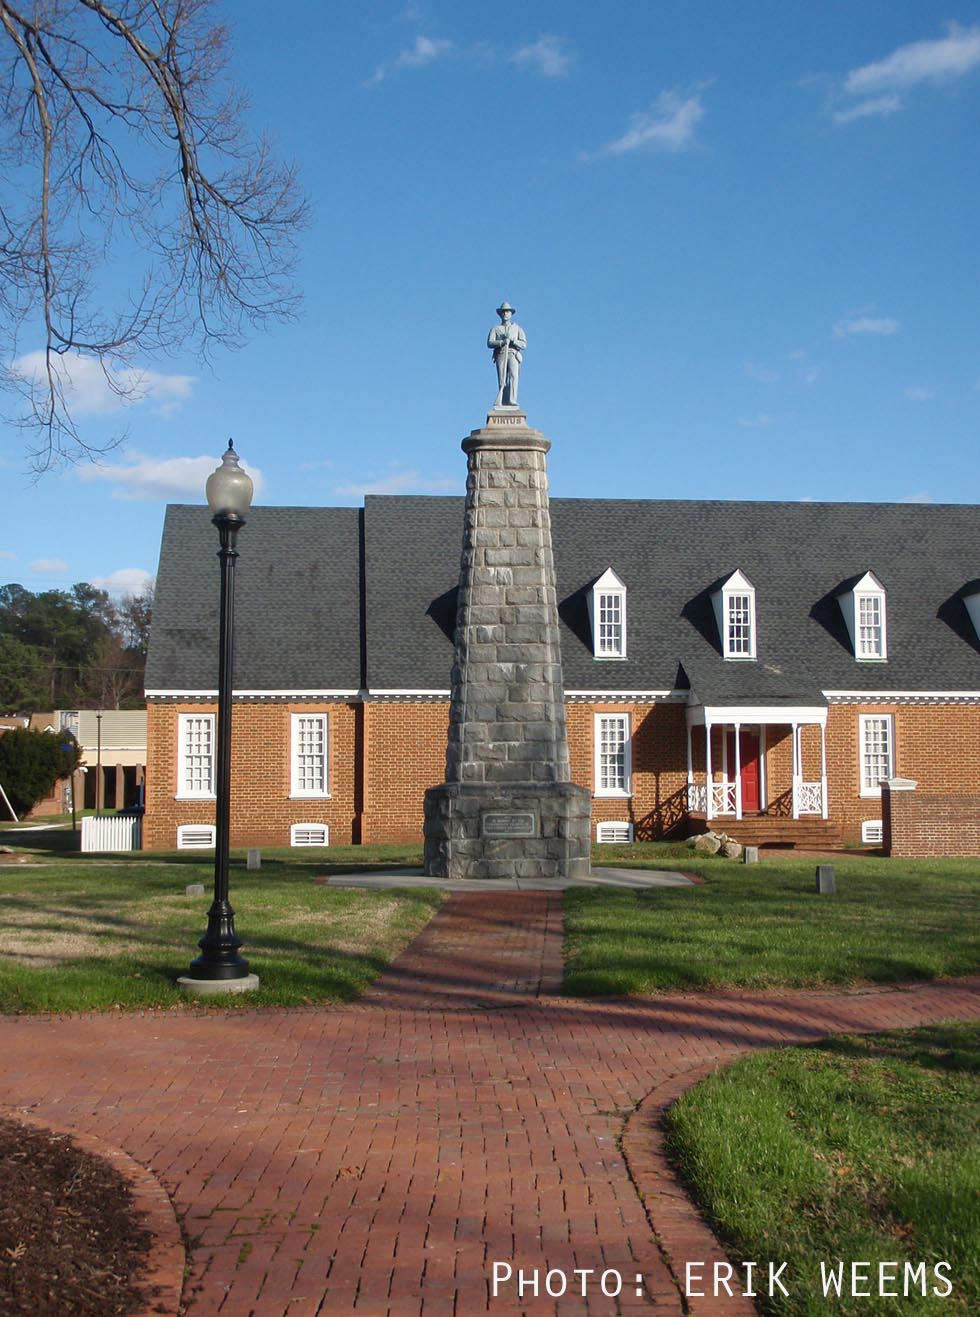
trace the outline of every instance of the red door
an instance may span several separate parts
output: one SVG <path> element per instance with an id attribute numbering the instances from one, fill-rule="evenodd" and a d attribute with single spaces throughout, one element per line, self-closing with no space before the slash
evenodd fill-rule
<path id="1" fill-rule="evenodd" d="M 760 744 L 758 732 L 744 728 L 740 730 L 740 741 L 739 745 L 742 793 L 742 812 L 759 812 L 761 807 L 760 802 L 760 771 L 759 754 Z M 727 768 L 729 779 L 734 781 L 735 773 L 735 759 L 734 732 L 730 730 L 727 734 Z"/>

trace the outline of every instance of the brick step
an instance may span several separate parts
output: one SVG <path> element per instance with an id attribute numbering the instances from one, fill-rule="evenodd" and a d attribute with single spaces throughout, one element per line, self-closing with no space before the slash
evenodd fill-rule
<path id="1" fill-rule="evenodd" d="M 829 820 L 804 818 L 795 820 L 791 818 L 758 816 L 736 820 L 732 818 L 716 818 L 709 824 L 713 831 L 722 832 L 744 844 L 760 846 L 773 845 L 812 848 L 838 848 L 842 843 L 840 826 Z"/>

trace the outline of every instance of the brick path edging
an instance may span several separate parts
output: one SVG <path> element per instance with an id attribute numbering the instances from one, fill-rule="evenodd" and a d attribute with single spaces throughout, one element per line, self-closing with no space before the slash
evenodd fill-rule
<path id="1" fill-rule="evenodd" d="M 715 1263 L 730 1263 L 728 1256 L 676 1175 L 665 1153 L 666 1137 L 662 1115 L 685 1092 L 740 1057 L 729 1057 L 698 1063 L 660 1083 L 636 1107 L 627 1119 L 622 1138 L 623 1155 L 653 1231 L 680 1293 L 687 1312 L 694 1314 L 717 1314 L 721 1317 L 757 1317 L 758 1310 L 749 1298 L 741 1297 L 706 1297 L 693 1300 L 684 1296 L 684 1258 L 706 1262 L 705 1273 L 710 1274 Z"/>
<path id="2" fill-rule="evenodd" d="M 109 1164 L 127 1181 L 132 1197 L 133 1211 L 140 1224 L 151 1236 L 150 1248 L 140 1271 L 133 1279 L 133 1287 L 143 1296 L 143 1306 L 132 1317 L 176 1317 L 180 1310 L 185 1268 L 185 1247 L 171 1200 L 156 1176 L 119 1148 L 107 1144 L 93 1135 L 38 1119 L 20 1110 L 8 1109 L 2 1113 L 16 1122 L 46 1132 L 66 1136 L 81 1150 Z"/>

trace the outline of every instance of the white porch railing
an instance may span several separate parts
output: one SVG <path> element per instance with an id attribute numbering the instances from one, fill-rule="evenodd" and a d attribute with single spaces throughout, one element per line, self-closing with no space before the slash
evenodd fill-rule
<path id="1" fill-rule="evenodd" d="M 87 852 L 130 851 L 140 849 L 141 841 L 141 818 L 137 816 L 87 816 L 82 818 L 81 851 Z"/>
<path id="2" fill-rule="evenodd" d="M 736 811 L 736 785 L 734 781 L 712 782 L 711 789 L 712 815 L 734 815 Z M 687 801 L 689 813 L 707 813 L 707 785 L 690 783 L 687 786 Z"/>
<path id="3" fill-rule="evenodd" d="M 732 781 L 722 781 L 712 783 L 712 808 L 714 814 L 727 815 L 736 813 L 736 783 Z"/>
<path id="4" fill-rule="evenodd" d="M 824 815 L 824 785 L 822 781 L 808 782 L 798 778 L 794 778 L 794 817 L 805 814 L 812 815 Z"/>

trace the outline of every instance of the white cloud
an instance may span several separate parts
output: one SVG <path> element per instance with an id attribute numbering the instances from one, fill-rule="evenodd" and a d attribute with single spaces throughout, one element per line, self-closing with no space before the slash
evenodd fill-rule
<path id="1" fill-rule="evenodd" d="M 567 75 L 573 62 L 573 57 L 565 48 L 565 43 L 562 38 L 546 34 L 539 37 L 537 41 L 520 47 L 509 59 L 520 69 L 535 72 L 546 78 L 559 78 Z"/>
<path id="2" fill-rule="evenodd" d="M 379 65 L 365 85 L 370 86 L 379 83 L 392 74 L 407 69 L 415 69 L 425 67 L 451 54 L 454 49 L 453 41 L 445 39 L 435 39 L 420 35 L 416 39 L 413 46 L 402 51 L 392 59 Z"/>
<path id="3" fill-rule="evenodd" d="M 933 397 L 933 393 L 931 389 L 926 386 L 912 386 L 904 389 L 904 397 L 911 401 L 920 402 L 929 400 Z"/>
<path id="4" fill-rule="evenodd" d="M 896 500 L 901 503 L 922 504 L 929 504 L 934 502 L 932 495 L 926 491 L 918 491 L 900 499 Z"/>
<path id="5" fill-rule="evenodd" d="M 858 98 L 833 112 L 833 120 L 840 125 L 871 116 L 887 116 L 905 108 L 901 94 L 924 83 L 941 84 L 968 75 L 980 66 L 980 24 L 965 28 L 953 23 L 948 26 L 946 37 L 917 41 L 899 47 L 882 59 L 851 70 L 844 79 L 842 90 L 845 97 Z"/>
<path id="6" fill-rule="evenodd" d="M 752 363 L 746 363 L 744 369 L 745 375 L 749 378 L 758 382 L 765 383 L 776 383 L 779 379 L 779 374 L 771 369 Z"/>
<path id="7" fill-rule="evenodd" d="M 809 385 L 815 383 L 820 375 L 822 369 L 818 366 L 811 366 L 805 370 L 803 378 L 805 383 Z"/>
<path id="8" fill-rule="evenodd" d="M 350 482 L 334 486 L 334 494 L 358 497 L 369 494 L 447 493 L 459 491 L 459 481 L 453 478 L 443 477 L 428 478 L 423 476 L 416 470 L 391 471 L 386 475 L 378 477 L 370 476 L 364 482 Z"/>
<path id="9" fill-rule="evenodd" d="M 696 93 L 682 99 L 675 89 L 661 92 L 649 110 L 631 115 L 629 128 L 622 136 L 606 144 L 597 155 L 621 155 L 648 148 L 679 152 L 693 143 L 697 127 L 705 113 L 700 94 Z"/>
<path id="10" fill-rule="evenodd" d="M 55 558 L 47 559 L 42 558 L 31 561 L 29 569 L 34 575 L 54 575 L 68 572 L 68 565 L 64 560 Z"/>
<path id="11" fill-rule="evenodd" d="M 835 324 L 833 334 L 838 338 L 864 334 L 887 336 L 897 333 L 900 328 L 900 321 L 892 317 L 877 317 L 866 314 L 860 314 L 842 319 Z"/>
<path id="12" fill-rule="evenodd" d="M 0 560 L 7 560 L 12 561 L 16 560 L 17 556 L 14 552 L 4 550 L 0 550 Z"/>
<path id="13" fill-rule="evenodd" d="M 309 472 L 321 469 L 329 469 L 333 468 L 335 464 L 331 458 L 321 459 L 321 460 L 305 462 L 301 463 L 298 469 L 303 472 Z"/>
<path id="14" fill-rule="evenodd" d="M 890 90 L 904 90 L 923 82 L 941 83 L 964 76 L 980 66 L 980 25 L 964 28 L 955 23 L 948 26 L 948 36 L 938 39 L 918 41 L 899 47 L 884 59 L 860 67 L 849 72 L 844 84 L 847 94 L 867 96 Z"/>
<path id="15" fill-rule="evenodd" d="M 91 464 L 74 468 L 78 478 L 86 482 L 103 481 L 114 485 L 113 497 L 128 500 L 171 500 L 203 502 L 206 480 L 219 464 L 215 455 L 156 459 L 132 449 L 121 463 L 113 464 Z M 265 487 L 261 470 L 242 463 L 254 483 L 256 495 Z"/>
<path id="16" fill-rule="evenodd" d="M 861 118 L 877 116 L 884 117 L 894 113 L 904 108 L 900 97 L 892 94 L 867 99 L 840 110 L 835 111 L 833 115 L 834 122 L 840 125 L 846 124 Z"/>
<path id="17" fill-rule="evenodd" d="M 758 412 L 754 417 L 742 418 L 738 418 L 737 423 L 739 427 L 748 429 L 755 428 L 764 428 L 774 424 L 775 418 L 769 414 L 762 412 Z"/>
<path id="18" fill-rule="evenodd" d="M 120 597 L 140 594 L 146 587 L 154 582 L 154 576 L 149 572 L 140 568 L 121 568 L 106 577 L 92 578 L 89 583 L 97 588 L 105 590 L 113 597 Z"/>
<path id="19" fill-rule="evenodd" d="M 170 415 L 191 394 L 194 378 L 186 375 L 169 375 L 134 367 L 106 371 L 97 358 L 74 352 L 53 358 L 59 387 L 71 412 L 76 416 L 113 414 L 129 406 L 147 402 L 155 404 L 154 410 L 161 415 Z M 23 354 L 12 362 L 10 368 L 13 374 L 36 386 L 47 388 L 45 357 L 43 350 Z"/>

